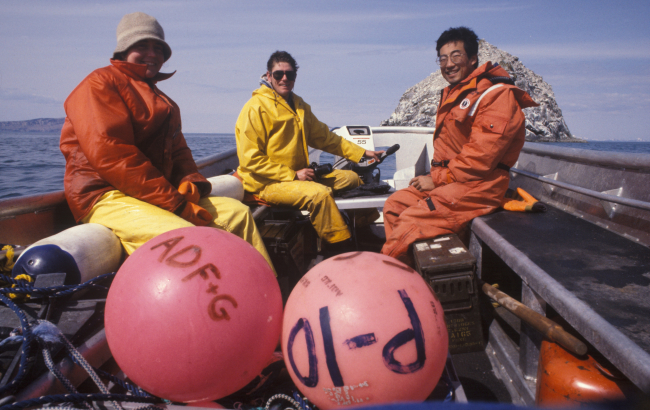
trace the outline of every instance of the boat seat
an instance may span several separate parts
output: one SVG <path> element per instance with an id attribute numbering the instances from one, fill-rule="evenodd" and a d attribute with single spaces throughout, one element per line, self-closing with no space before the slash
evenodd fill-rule
<path id="1" fill-rule="evenodd" d="M 644 246 L 601 227 L 548 205 L 547 213 L 524 213 L 503 211 L 477 218 L 472 223 L 470 249 L 479 262 L 484 248 L 488 247 L 522 279 L 522 296 L 528 289 L 535 293 L 525 303 L 544 307 L 546 302 L 590 343 L 644 392 L 650 393 L 650 250 Z M 476 270 L 482 275 L 480 261 Z"/>
<path id="2" fill-rule="evenodd" d="M 345 198 L 335 197 L 335 201 L 339 210 L 343 210 L 369 208 L 383 208 L 385 202 L 390 195 L 396 191 L 393 187 L 387 194 L 349 198 Z M 270 214 L 269 206 L 252 197 L 244 197 L 244 203 L 250 207 L 256 221 L 260 221 Z M 311 147 L 309 149 L 309 161 L 319 163 L 322 151 Z M 395 188 L 395 181 L 390 180 L 386 181 Z M 425 169 L 426 161 L 418 160 L 424 164 L 420 168 Z M 402 152 L 397 151 L 396 155 L 397 159 Z M 426 155 L 421 153 L 419 157 L 426 158 Z M 413 172 L 416 172 L 416 167 L 414 167 Z M 424 150 L 421 152 L 425 153 L 428 151 Z M 423 174 L 425 171 L 421 171 Z"/>
<path id="3" fill-rule="evenodd" d="M 344 210 L 368 208 L 382 208 L 387 198 L 395 191 L 392 191 L 387 194 L 383 195 L 369 196 L 345 199 L 343 198 L 335 198 L 335 202 L 340 210 Z M 259 222 L 271 213 L 271 206 L 260 204 L 247 203 L 251 210 L 254 219 Z M 291 208 L 277 207 L 278 210 L 288 210 Z"/>

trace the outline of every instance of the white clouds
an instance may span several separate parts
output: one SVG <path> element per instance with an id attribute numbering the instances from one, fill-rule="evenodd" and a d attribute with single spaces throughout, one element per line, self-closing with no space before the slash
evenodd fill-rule
<path id="1" fill-rule="evenodd" d="M 3 102 L 16 101 L 20 101 L 27 102 L 35 104 L 63 104 L 63 100 L 56 99 L 49 96 L 38 95 L 30 93 L 26 93 L 14 88 L 0 88 L 0 98 Z"/>
<path id="2" fill-rule="evenodd" d="M 63 101 L 49 96 L 30 93 L 11 88 L 0 88 L 0 121 L 14 121 L 27 120 L 37 118 L 60 117 L 64 116 Z"/>
<path id="3" fill-rule="evenodd" d="M 594 7 L 587 1 L 566 2 L 508 1 L 489 3 L 474 1 L 441 2 L 426 0 L 322 0 L 270 2 L 266 1 L 191 0 L 141 1 L 24 0 L 20 2 L 0 0 L 0 48 L 3 52 L 0 62 L 0 120 L 14 120 L 63 115 L 62 102 L 83 77 L 94 69 L 106 65 L 115 45 L 115 27 L 124 14 L 140 10 L 159 18 L 174 52 L 171 60 L 164 66 L 165 71 L 179 70 L 172 79 L 159 84 L 181 107 L 185 132 L 231 132 L 240 109 L 258 83 L 269 54 L 279 48 L 293 53 L 301 67 L 295 90 L 311 104 L 317 116 L 328 124 L 358 123 L 376 125 L 391 114 L 404 91 L 435 71 L 435 40 L 444 29 L 462 24 L 475 28 L 481 37 L 518 57 L 551 84 L 573 132 L 584 135 L 581 129 L 599 132 L 585 121 L 605 121 L 611 111 L 647 112 L 650 91 L 648 26 L 639 7 L 626 11 L 615 5 Z"/>
<path id="4" fill-rule="evenodd" d="M 580 88 L 585 91 L 589 91 L 595 88 L 615 88 L 628 87 L 632 86 L 636 92 L 646 92 L 650 91 L 650 76 L 642 73 L 623 73 L 619 70 L 613 71 L 604 71 L 597 73 L 586 73 L 585 71 L 561 73 L 555 73 L 544 76 L 544 80 L 555 87 L 560 86 L 570 86 L 576 88 Z"/>
<path id="5" fill-rule="evenodd" d="M 375 24 L 393 24 L 397 21 L 431 20 L 437 20 L 445 17 L 463 15 L 488 15 L 494 13 L 519 12 L 531 7 L 525 5 L 508 3 L 497 3 L 486 5 L 482 2 L 471 5 L 459 3 L 449 4 L 438 4 L 429 1 L 417 2 L 404 1 L 394 5 L 393 10 L 381 10 L 381 7 L 371 7 L 377 2 L 358 2 L 357 12 L 353 12 L 347 7 L 341 7 L 322 13 L 315 14 L 307 10 L 292 12 L 270 10 L 270 14 L 277 17 L 281 15 L 289 17 L 293 21 L 297 21 L 304 25 L 317 24 L 350 24 L 357 25 L 370 23 Z M 348 5 L 355 9 L 354 4 L 346 4 Z"/>
<path id="6" fill-rule="evenodd" d="M 650 60 L 650 40 L 646 39 L 640 39 L 634 42 L 624 39 L 620 39 L 620 41 L 598 42 L 590 42 L 572 43 L 572 42 L 548 44 L 505 44 L 499 45 L 499 48 L 506 50 L 511 54 L 527 59 L 534 60 L 561 60 L 589 61 L 630 59 L 639 60 Z"/>
<path id="7" fill-rule="evenodd" d="M 606 113 L 607 116 L 623 113 L 630 113 L 639 111 L 646 112 L 650 111 L 650 96 L 647 94 L 642 94 L 630 92 L 615 92 L 611 93 L 589 93 L 573 96 L 565 102 L 564 107 L 565 111 L 577 112 Z"/>

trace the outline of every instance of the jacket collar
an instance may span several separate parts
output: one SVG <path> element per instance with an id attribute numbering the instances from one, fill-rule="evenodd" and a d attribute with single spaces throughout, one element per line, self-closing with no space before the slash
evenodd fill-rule
<path id="1" fill-rule="evenodd" d="M 272 86 L 268 81 L 265 73 L 260 79 L 260 88 L 259 88 L 253 92 L 253 95 L 257 94 L 278 102 L 278 101 L 289 109 L 292 110 L 289 103 L 280 95 L 274 90 Z M 297 111 L 297 96 L 292 91 L 291 96 L 295 107 Z"/>
<path id="2" fill-rule="evenodd" d="M 455 86 L 450 88 L 450 91 L 456 89 L 457 87 L 464 88 L 471 83 L 475 84 L 483 77 L 487 78 L 494 77 L 510 77 L 506 70 L 498 64 L 494 65 L 489 61 L 477 68 L 458 84 Z"/>
<path id="3" fill-rule="evenodd" d="M 459 83 L 454 86 L 449 86 L 444 89 L 443 94 L 443 105 L 448 102 L 449 99 L 454 100 L 467 90 L 477 89 L 479 81 L 484 78 L 499 77 L 509 77 L 509 74 L 500 66 L 491 64 L 493 63 L 489 61 L 477 68 Z"/>
<path id="4" fill-rule="evenodd" d="M 137 80 L 142 81 L 150 81 L 145 77 L 147 66 L 144 64 L 139 64 L 131 63 L 124 61 L 114 59 L 110 59 L 111 64 L 119 70 L 125 74 Z M 154 84 L 160 81 L 166 80 L 174 75 L 176 71 L 170 73 L 159 73 L 152 79 Z"/>
<path id="5" fill-rule="evenodd" d="M 268 82 L 268 79 L 266 73 L 260 77 L 260 82 L 258 83 L 262 86 L 265 86 L 273 90 L 273 89 L 272 85 Z"/>

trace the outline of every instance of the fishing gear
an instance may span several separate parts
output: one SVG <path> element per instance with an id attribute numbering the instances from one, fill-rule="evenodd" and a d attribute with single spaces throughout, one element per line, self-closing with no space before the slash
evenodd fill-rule
<path id="1" fill-rule="evenodd" d="M 92 408 L 89 403 L 101 401 L 106 406 L 115 410 L 123 408 L 118 402 L 129 401 L 148 403 L 164 403 L 163 399 L 151 395 L 103 371 L 91 366 L 55 324 L 43 319 L 35 319 L 26 313 L 26 309 L 32 311 L 34 307 L 30 304 L 20 304 L 10 298 L 10 294 L 21 295 L 29 302 L 40 299 L 46 301 L 40 311 L 47 312 L 46 304 L 51 305 L 56 299 L 70 296 L 82 290 L 100 290 L 106 292 L 109 287 L 101 285 L 102 281 L 112 279 L 116 273 L 112 272 L 92 279 L 82 284 L 44 287 L 37 287 L 23 279 L 14 279 L 0 274 L 0 283 L 4 283 L 6 287 L 0 288 L 0 302 L 12 310 L 19 318 L 19 327 L 13 330 L 9 337 L 0 342 L 0 346 L 4 349 L 20 344 L 19 355 L 19 363 L 17 369 L 11 368 L 6 371 L 0 387 L 0 396 L 4 396 L 1 409 L 22 409 L 39 405 L 59 403 L 65 406 L 68 403 L 76 403 L 86 408 Z M 68 390 L 69 394 L 50 395 L 14 403 L 15 397 L 10 395 L 22 389 L 26 382 L 31 378 L 39 358 L 38 352 L 42 354 L 43 364 L 63 385 Z M 59 369 L 54 360 L 54 355 L 63 349 L 72 362 L 84 369 L 95 383 L 100 393 L 86 394 L 78 392 L 73 384 Z M 110 393 L 101 381 L 100 376 L 122 386 L 129 395 Z M 55 273 L 39 275 L 45 277 L 59 274 Z"/>

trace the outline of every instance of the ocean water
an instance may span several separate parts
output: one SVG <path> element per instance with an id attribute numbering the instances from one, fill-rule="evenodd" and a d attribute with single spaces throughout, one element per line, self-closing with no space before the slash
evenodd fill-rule
<path id="1" fill-rule="evenodd" d="M 29 195 L 33 195 L 62 190 L 65 165 L 65 160 L 59 149 L 59 139 L 60 133 L 28 133 L 0 132 L 0 200 Z M 188 145 L 192 150 L 195 160 L 216 153 L 225 151 L 236 147 L 234 134 L 185 134 Z M 587 143 L 568 144 L 564 143 L 552 143 L 570 148 L 589 149 L 603 151 L 642 153 L 650 153 L 650 142 L 635 142 L 591 141 Z M 382 177 L 391 176 L 395 169 L 394 157 L 390 157 L 381 165 Z M 333 157 L 328 154 L 322 154 L 320 163 L 333 162 Z"/>
<path id="2" fill-rule="evenodd" d="M 639 153 L 650 153 L 650 142 L 630 141 L 592 141 L 585 143 L 545 143 L 550 145 L 557 146 L 580 149 L 586 149 L 600 151 L 620 152 Z"/>

